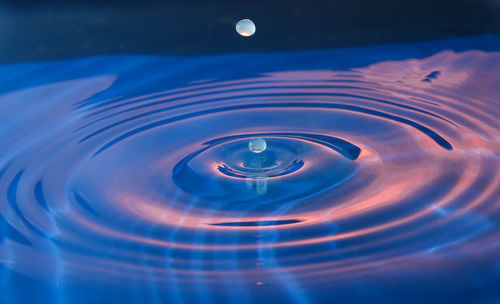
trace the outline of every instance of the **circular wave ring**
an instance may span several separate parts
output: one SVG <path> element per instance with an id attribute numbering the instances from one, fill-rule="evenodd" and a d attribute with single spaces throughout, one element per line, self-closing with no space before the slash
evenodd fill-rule
<path id="1" fill-rule="evenodd" d="M 465 59 L 482 67 L 499 60 L 497 53 L 473 52 L 461 54 L 439 53 L 430 58 L 385 62 L 347 71 L 281 71 L 239 79 L 216 79 L 159 90 L 165 65 L 161 58 L 152 59 L 157 65 L 147 78 L 136 84 L 132 67 L 124 63 L 118 79 L 102 76 L 50 83 L 8 93 L 12 100 L 27 100 L 33 96 L 50 96 L 52 101 L 2 124 L 2 134 L 10 133 L 11 143 L 1 142 L 0 194 L 7 200 L 0 206 L 3 248 L 0 259 L 13 262 L 6 267 L 34 276 L 47 276 L 47 267 L 64 263 L 66 273 L 87 279 L 100 271 L 120 277 L 141 281 L 191 281 L 197 273 L 210 278 L 206 284 L 228 280 L 261 281 L 273 278 L 272 272 L 289 272 L 305 285 L 320 282 L 341 282 L 344 277 L 368 277 L 382 272 L 375 265 L 387 265 L 384 275 L 400 274 L 403 267 L 415 267 L 437 256 L 448 256 L 453 252 L 490 255 L 491 242 L 496 238 L 500 190 L 499 107 L 495 106 L 496 87 L 478 79 L 487 79 L 488 71 L 466 69 L 458 63 Z M 248 140 L 259 137 L 267 141 L 267 150 L 257 154 L 248 149 Z M 38 268 L 31 268 L 15 259 L 32 255 L 44 263 Z M 0 103 L 2 113 L 19 113 L 24 104 Z M 106 58 L 84 60 L 87 67 L 99 72 Z"/>

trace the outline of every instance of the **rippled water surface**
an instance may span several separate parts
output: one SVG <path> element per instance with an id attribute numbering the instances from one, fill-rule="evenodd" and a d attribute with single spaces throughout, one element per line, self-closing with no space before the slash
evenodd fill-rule
<path id="1" fill-rule="evenodd" d="M 346 302 L 370 302 L 390 303 L 436 301 L 493 303 L 500 298 L 500 83 L 499 37 L 491 36 L 421 44 L 336 50 L 190 57 L 104 56 L 53 62 L 0 65 L 0 278 L 3 302 L 68 303 L 222 303 L 262 303 L 263 299 L 289 303 Z M 268 146 L 258 154 L 249 150 L 249 140 L 263 138 Z"/>

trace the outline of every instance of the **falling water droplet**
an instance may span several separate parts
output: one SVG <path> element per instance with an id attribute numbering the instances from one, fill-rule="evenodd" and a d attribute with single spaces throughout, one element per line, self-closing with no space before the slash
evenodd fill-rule
<path id="1" fill-rule="evenodd" d="M 255 24 L 249 19 L 241 19 L 236 25 L 236 31 L 242 36 L 247 37 L 251 36 L 255 33 L 256 29 Z"/>
<path id="2" fill-rule="evenodd" d="M 249 142 L 248 144 L 249 150 L 255 153 L 260 153 L 267 149 L 267 144 L 265 140 L 261 138 L 252 138 Z"/>

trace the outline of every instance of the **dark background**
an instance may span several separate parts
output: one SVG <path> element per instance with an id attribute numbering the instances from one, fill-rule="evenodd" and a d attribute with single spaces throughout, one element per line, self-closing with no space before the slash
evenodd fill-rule
<path id="1" fill-rule="evenodd" d="M 237 1 L 106 1 L 52 1 L 18 0 L 0 3 L 0 62 L 9 62 L 51 60 L 102 54 L 138 54 L 183 55 L 330 48 L 412 42 L 484 34 L 500 34 L 500 0 L 419 1 L 383 0 L 275 1 L 271 0 Z M 257 29 L 256 34 L 249 38 L 240 37 L 234 30 L 237 20 L 250 17 L 255 22 Z"/>

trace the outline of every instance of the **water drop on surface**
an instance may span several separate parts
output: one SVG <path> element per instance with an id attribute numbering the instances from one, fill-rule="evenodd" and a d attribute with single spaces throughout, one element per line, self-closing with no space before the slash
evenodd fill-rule
<path id="1" fill-rule="evenodd" d="M 249 150 L 255 153 L 260 153 L 266 150 L 267 146 L 267 144 L 265 140 L 261 138 L 252 138 L 249 142 L 248 144 Z"/>
<path id="2" fill-rule="evenodd" d="M 241 19 L 236 25 L 236 31 L 242 36 L 247 37 L 251 36 L 255 33 L 256 29 L 255 24 L 249 19 Z"/>

